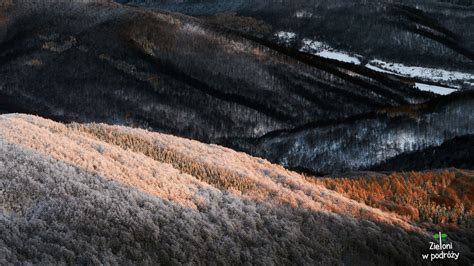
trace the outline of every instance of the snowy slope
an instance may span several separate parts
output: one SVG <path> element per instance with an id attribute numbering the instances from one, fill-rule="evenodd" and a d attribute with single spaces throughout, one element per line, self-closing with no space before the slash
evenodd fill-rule
<path id="1" fill-rule="evenodd" d="M 435 81 L 465 81 L 466 83 L 470 81 L 474 81 L 474 73 L 465 73 L 454 71 L 449 71 L 441 69 L 415 66 L 407 66 L 402 64 L 396 63 L 391 63 L 376 59 L 371 61 L 367 65 L 367 67 L 380 71 L 384 71 L 387 73 L 395 73 L 403 76 L 420 78 L 427 79 Z"/>
<path id="2" fill-rule="evenodd" d="M 357 55 L 352 55 L 346 52 L 340 51 L 334 49 L 328 45 L 321 42 L 305 38 L 302 41 L 302 46 L 300 49 L 301 51 L 317 55 L 324 58 L 333 59 L 339 61 L 358 65 L 362 63 L 360 60 L 361 56 Z"/>
<path id="3" fill-rule="evenodd" d="M 452 93 L 456 91 L 457 90 L 441 86 L 432 85 L 420 83 L 415 83 L 415 87 L 419 89 L 419 90 L 432 92 L 436 94 L 443 95 L 447 95 Z"/>
<path id="4" fill-rule="evenodd" d="M 224 263 L 260 263 L 337 264 L 343 261 L 412 264 L 418 261 L 419 252 L 426 240 L 422 230 L 405 222 L 399 217 L 360 204 L 305 180 L 302 176 L 262 160 L 218 146 L 202 144 L 195 141 L 123 127 L 99 125 L 63 125 L 37 117 L 21 115 L 0 116 L 0 183 L 2 194 L 0 201 L 0 263 L 14 262 L 49 263 L 139 263 L 143 264 L 170 263 L 204 263 L 210 261 Z M 397 250 L 392 249 L 394 244 L 401 248 Z"/>
<path id="5" fill-rule="evenodd" d="M 374 59 L 365 64 L 365 67 L 378 72 L 416 79 L 415 86 L 418 90 L 432 92 L 441 95 L 446 95 L 454 92 L 463 87 L 471 88 L 474 83 L 474 73 L 465 73 L 456 71 L 452 71 L 436 68 L 431 68 L 419 66 L 407 66 L 400 63 L 387 62 L 379 59 Z M 326 58 L 357 65 L 361 65 L 364 58 L 364 56 L 338 50 L 323 42 L 306 38 L 301 41 L 300 51 Z M 293 32 L 279 31 L 274 35 L 280 43 L 291 46 L 297 41 L 297 34 Z M 439 85 L 433 85 L 430 83 L 436 83 Z"/>
<path id="6" fill-rule="evenodd" d="M 408 66 L 398 63 L 391 63 L 376 59 L 364 65 L 368 68 L 378 72 L 391 74 L 406 77 L 418 79 L 420 82 L 415 82 L 415 87 L 424 91 L 430 91 L 436 94 L 445 95 L 452 93 L 463 87 L 469 88 L 473 87 L 474 73 L 466 73 L 455 71 L 450 71 L 442 69 L 416 66 Z M 440 84 L 438 85 L 433 85 L 422 83 L 422 81 Z"/>

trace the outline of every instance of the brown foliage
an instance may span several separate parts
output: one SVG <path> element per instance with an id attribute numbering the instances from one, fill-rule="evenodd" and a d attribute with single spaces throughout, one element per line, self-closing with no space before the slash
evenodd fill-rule
<path id="1" fill-rule="evenodd" d="M 318 179 L 314 182 L 320 183 L 330 189 L 346 195 L 352 199 L 383 210 L 394 212 L 402 216 L 408 217 L 410 220 L 420 222 L 428 222 L 436 224 L 464 224 L 474 213 L 474 207 L 473 203 L 474 195 L 474 177 L 468 173 L 456 170 L 447 170 L 443 172 L 423 172 L 395 173 L 381 177 L 335 178 L 326 178 Z"/>

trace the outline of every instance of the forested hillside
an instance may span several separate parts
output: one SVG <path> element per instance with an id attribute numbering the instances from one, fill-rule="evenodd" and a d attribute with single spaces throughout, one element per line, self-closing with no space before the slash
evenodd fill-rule
<path id="1" fill-rule="evenodd" d="M 454 167 L 462 169 L 474 169 L 474 135 L 467 135 L 445 141 L 439 146 L 430 147 L 422 150 L 403 153 L 388 160 L 374 167 L 370 169 L 381 171 L 386 170 L 399 171 L 418 170 L 437 169 L 449 167 Z"/>
<path id="2" fill-rule="evenodd" d="M 388 174 L 366 173 L 351 177 L 325 178 L 318 178 L 308 177 L 307 179 L 318 184 L 321 184 L 350 198 L 374 207 L 406 217 L 410 220 L 424 225 L 429 230 L 446 232 L 455 242 L 474 243 L 474 171 L 459 170 L 451 168 L 418 172 L 401 172 Z"/>
<path id="3" fill-rule="evenodd" d="M 474 48 L 474 33 L 470 27 L 474 22 L 474 6 L 471 0 L 464 1 L 410 0 L 395 1 L 361 0 L 353 1 L 333 0 L 283 0 L 279 1 L 267 0 L 250 1 L 246 0 L 182 1 L 170 0 L 133 0 L 128 2 L 143 6 L 160 8 L 197 16 L 227 16 L 228 20 L 220 19 L 220 23 L 227 21 L 230 27 L 236 27 L 233 17 L 250 18 L 260 20 L 269 26 L 273 30 L 256 32 L 270 39 L 274 38 L 273 34 L 281 31 L 295 33 L 294 37 L 290 39 L 288 44 L 297 48 L 302 47 L 305 39 L 324 42 L 336 49 L 363 56 L 365 60 L 378 59 L 410 65 L 417 65 L 460 70 L 473 73 Z M 248 31 L 247 26 L 240 26 L 241 31 Z"/>
<path id="4" fill-rule="evenodd" d="M 4 77 L 0 82 L 2 96 L 11 98 L 11 104 L 19 104 L 33 113 L 68 121 L 99 121 L 142 126 L 212 142 L 221 137 L 250 137 L 259 136 L 276 129 L 288 128 L 322 118 L 339 118 L 373 110 L 379 107 L 425 101 L 434 96 L 413 89 L 408 82 L 378 73 L 348 66 L 267 43 L 246 39 L 223 28 L 216 27 L 194 18 L 160 12 L 145 11 L 131 7 L 109 4 L 31 4 L 30 10 L 19 4 L 11 9 L 6 35 L 1 45 L 1 72 Z"/>
<path id="5" fill-rule="evenodd" d="M 474 265 L 474 4 L 472 0 L 30 0 L 0 0 L 0 265 L 408 265 Z M 440 241 L 442 249 L 431 248 Z"/>
<path id="6" fill-rule="evenodd" d="M 295 129 L 273 132 L 260 138 L 234 141 L 233 145 L 250 153 L 259 156 L 264 156 L 272 161 L 293 169 L 307 171 L 319 174 L 326 174 L 336 172 L 352 171 L 373 166 L 403 153 L 420 150 L 434 146 L 438 146 L 447 141 L 458 136 L 473 134 L 474 130 L 474 93 L 455 94 L 421 105 L 404 108 L 389 108 L 380 112 L 341 121 L 328 121 L 324 123 L 309 124 Z M 405 168 L 404 161 L 397 160 L 393 167 L 400 170 Z M 451 154 L 455 154 L 458 147 L 453 146 Z M 430 165 L 425 165 L 423 169 L 430 169 Z"/>
<path id="7" fill-rule="evenodd" d="M 471 118 L 469 112 L 459 112 L 463 107 L 451 106 L 459 111 L 452 114 L 457 118 L 447 123 L 429 115 L 422 116 L 421 121 L 426 128 L 411 118 L 392 118 L 380 113 L 387 109 L 423 103 L 435 98 L 435 94 L 418 90 L 417 78 L 401 76 L 372 69 L 360 64 L 347 63 L 294 49 L 289 45 L 234 28 L 218 25 L 219 19 L 209 17 L 201 19 L 155 10 L 148 10 L 107 2 L 73 2 L 19 3 L 7 6 L 2 25 L 3 39 L 0 45 L 0 71 L 3 77 L 0 81 L 1 112 L 23 112 L 43 115 L 60 121 L 101 122 L 137 126 L 205 141 L 229 145 L 272 160 L 288 167 L 322 173 L 346 171 L 369 167 L 399 154 L 438 145 L 451 138 L 472 133 L 472 128 L 462 125 L 464 119 L 468 125 Z M 435 51 L 440 56 L 447 56 L 468 68 L 472 62 L 465 54 L 454 55 Z M 394 140 L 392 145 L 390 139 L 399 137 L 397 131 L 384 130 L 387 124 L 396 130 L 402 130 L 410 139 L 404 141 Z M 324 125 L 323 133 L 313 130 L 303 130 L 310 125 Z M 460 74 L 452 73 L 439 81 L 449 83 Z M 353 140 L 344 136 L 352 136 L 362 130 L 365 137 Z M 284 137 L 273 138 L 280 132 L 297 132 Z M 342 8 L 346 5 L 336 4 L 324 7 Z M 464 18 L 453 14 L 453 19 L 465 22 Z M 266 27 L 256 17 L 253 24 Z M 463 97 L 447 97 L 444 102 Z M 405 47 L 413 52 L 419 51 L 411 47 Z M 320 160 L 321 156 L 329 156 L 327 160 Z M 467 31 L 466 48 L 470 39 Z M 249 142 L 241 139 L 260 139 Z M 417 43 L 425 48 L 425 42 Z M 398 50 L 396 54 L 408 54 Z M 432 126 L 431 120 L 438 124 Z M 469 108 L 469 104 L 460 104 Z"/>
<path id="8" fill-rule="evenodd" d="M 300 127 L 309 123 L 331 119 L 339 120 L 392 107 L 422 103 L 437 97 L 435 94 L 418 90 L 411 79 L 379 72 L 361 66 L 342 62 L 299 51 L 277 43 L 216 25 L 209 21 L 163 11 L 154 11 L 103 1 L 82 1 L 58 2 L 20 2 L 4 7 L 4 17 L 1 27 L 3 33 L 0 45 L 0 101 L 4 103 L 0 111 L 38 114 L 61 121 L 98 122 L 137 126 L 167 133 L 194 138 L 202 141 L 225 144 L 232 143 L 235 139 L 260 137 L 273 131 Z M 272 151 L 261 156 L 273 159 Z"/>
<path id="9" fill-rule="evenodd" d="M 77 124 L 65 125 L 32 116 L 18 115 L 0 115 L 0 183 L 2 190 L 0 201 L 0 263 L 69 264 L 95 264 L 218 263 L 338 264 L 348 261 L 374 264 L 418 264 L 420 255 L 427 247 L 429 236 L 425 230 L 397 215 L 360 204 L 269 162 L 218 146 L 137 129 L 93 124 Z M 457 262 L 469 263 L 470 249 L 465 243 L 458 241 L 455 248 L 463 253 Z"/>

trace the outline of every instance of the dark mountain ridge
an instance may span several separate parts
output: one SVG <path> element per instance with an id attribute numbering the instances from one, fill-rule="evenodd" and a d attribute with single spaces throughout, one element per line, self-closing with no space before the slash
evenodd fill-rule
<path id="1" fill-rule="evenodd" d="M 150 12 L 131 7 L 102 3 L 48 6 L 34 7 L 27 10 L 19 5 L 11 8 L 5 38 L 0 45 L 1 72 L 4 77 L 0 85 L 3 94 L 47 117 L 58 117 L 66 121 L 98 121 L 141 126 L 207 141 L 223 137 L 242 136 L 255 137 L 277 129 L 294 127 L 321 118 L 340 118 L 370 111 L 381 107 L 420 102 L 433 98 L 431 94 L 414 90 L 407 81 L 364 70 L 290 49 L 213 26 L 197 19 L 164 12 Z"/>
<path id="2" fill-rule="evenodd" d="M 244 139 L 236 140 L 228 145 L 247 152 L 256 156 L 264 156 L 273 162 L 281 164 L 288 168 L 320 175 L 338 172 L 345 172 L 371 168 L 378 164 L 404 153 L 420 150 L 433 146 L 439 146 L 444 142 L 459 136 L 474 134 L 474 92 L 469 92 L 457 93 L 416 106 L 389 108 L 383 111 L 353 117 L 341 120 L 330 120 L 318 123 L 312 123 L 289 130 L 275 131 L 256 139 Z M 401 161 L 395 161 L 401 164 L 394 168 L 402 168 L 406 165 Z M 453 147 L 452 153 L 457 149 Z M 391 170 L 387 167 L 383 170 Z"/>
<path id="3" fill-rule="evenodd" d="M 146 1 L 137 0 L 129 2 L 148 7 L 154 7 L 192 15 L 208 17 L 223 14 L 254 18 L 263 21 L 273 29 L 266 37 L 272 39 L 274 32 L 287 31 L 297 33 L 289 45 L 300 47 L 302 40 L 306 38 L 325 42 L 335 48 L 361 55 L 370 59 L 375 58 L 412 65 L 422 65 L 440 68 L 472 72 L 474 68 L 472 61 L 474 57 L 474 35 L 472 31 L 466 31 L 474 22 L 474 9 L 471 1 L 362 1 L 271 1 L 220 0 L 214 1 Z"/>
<path id="4" fill-rule="evenodd" d="M 17 2 L 5 5 L 0 26 L 0 69 L 0 95 L 3 102 L 7 102 L 0 111 L 32 113 L 66 122 L 102 122 L 140 127 L 209 142 L 228 145 L 274 161 L 291 168 L 303 168 L 318 172 L 336 172 L 367 167 L 406 151 L 424 148 L 427 144 L 437 145 L 447 138 L 435 136 L 421 143 L 410 144 L 410 150 L 397 147 L 375 160 L 361 153 L 351 152 L 343 156 L 336 153 L 322 164 L 315 163 L 316 151 L 288 151 L 304 131 L 310 141 L 309 147 L 341 141 L 341 136 L 362 130 L 360 125 L 349 123 L 335 124 L 333 135 L 317 141 L 319 129 L 306 129 L 310 125 L 334 124 L 324 121 L 363 121 L 371 131 L 366 136 L 371 136 L 382 130 L 381 125 L 389 124 L 409 130 L 414 124 L 409 118 L 396 120 L 379 114 L 383 110 L 423 103 L 440 97 L 434 94 L 417 90 L 413 79 L 375 71 L 363 66 L 321 57 L 274 42 L 267 38 L 217 25 L 212 21 L 159 10 L 150 10 L 103 1 L 61 2 Z M 367 152 L 387 150 L 382 136 L 376 143 L 368 145 L 368 139 L 357 143 Z M 455 120 L 446 130 L 439 124 L 439 130 L 448 132 L 446 136 L 453 137 L 470 133 L 470 126 L 459 131 Z M 452 101 L 452 108 L 460 108 L 465 105 L 454 96 L 445 98 L 447 102 Z M 456 114 L 456 119 L 464 117 L 470 122 L 470 112 Z M 352 165 L 346 166 L 348 158 L 355 161 Z M 280 132 L 291 133 L 281 137 Z M 257 142 L 246 140 L 260 138 Z M 431 113 L 422 115 L 430 118 Z"/>

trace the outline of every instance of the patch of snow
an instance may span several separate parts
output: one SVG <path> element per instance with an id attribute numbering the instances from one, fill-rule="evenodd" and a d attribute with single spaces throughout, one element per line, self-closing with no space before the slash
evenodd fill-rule
<path id="1" fill-rule="evenodd" d="M 275 32 L 275 37 L 276 37 L 281 41 L 287 44 L 288 44 L 295 40 L 296 34 L 296 33 L 284 31 L 280 31 L 276 33 Z"/>
<path id="2" fill-rule="evenodd" d="M 314 14 L 306 10 L 300 10 L 295 13 L 295 17 L 298 18 L 311 18 L 313 15 Z"/>
<path id="3" fill-rule="evenodd" d="M 194 24 L 187 23 L 182 26 L 182 30 L 187 31 L 187 32 L 199 35 L 206 35 L 206 33 L 205 29 L 198 25 Z"/>
<path id="4" fill-rule="evenodd" d="M 307 52 L 317 52 L 322 51 L 326 49 L 330 49 L 331 48 L 327 45 L 321 42 L 305 38 L 302 42 L 303 42 L 303 46 L 302 46 L 301 50 Z"/>
<path id="5" fill-rule="evenodd" d="M 356 57 L 354 57 L 342 52 L 330 51 L 323 51 L 316 54 L 318 55 L 325 58 L 332 59 L 348 63 L 356 64 L 360 64 L 361 63 L 359 59 Z"/>
<path id="6" fill-rule="evenodd" d="M 463 82 L 467 85 L 470 86 L 474 86 L 474 82 Z"/>
<path id="7" fill-rule="evenodd" d="M 443 95 L 447 95 L 452 93 L 456 91 L 455 89 L 439 86 L 426 84 L 420 83 L 415 83 L 415 87 L 419 89 L 419 90 L 432 92 L 436 94 Z"/>
<path id="8" fill-rule="evenodd" d="M 376 59 L 371 61 L 365 66 L 376 71 L 394 74 L 407 77 L 428 79 L 434 81 L 445 81 L 474 80 L 474 74 L 443 70 L 443 69 L 421 67 L 417 66 L 406 66 L 402 64 L 398 63 L 391 63 Z"/>
<path id="9" fill-rule="evenodd" d="M 375 71 L 383 73 L 391 74 L 395 75 L 398 73 L 394 73 L 394 72 L 383 69 L 369 63 L 364 66 Z"/>
<path id="10" fill-rule="evenodd" d="M 309 39 L 303 39 L 303 45 L 300 51 L 306 52 L 325 58 L 337 60 L 343 62 L 355 64 L 362 64 L 358 57 L 349 54 L 345 52 L 339 51 L 330 47 L 330 46 L 321 42 Z"/>

